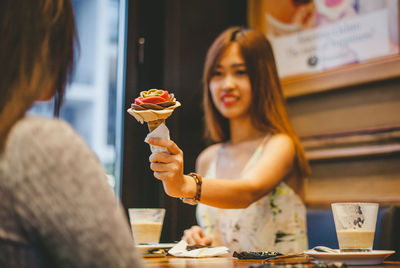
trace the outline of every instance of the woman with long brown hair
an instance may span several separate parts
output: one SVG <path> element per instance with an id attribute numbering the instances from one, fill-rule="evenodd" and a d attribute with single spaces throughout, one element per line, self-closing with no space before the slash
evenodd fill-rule
<path id="1" fill-rule="evenodd" d="M 215 143 L 204 150 L 198 157 L 196 167 L 198 173 L 183 175 L 183 153 L 173 141 L 153 138 L 146 141 L 151 144 L 166 147 L 169 153 L 154 153 L 150 156 L 151 166 L 156 178 L 162 180 L 166 193 L 171 196 L 183 198 L 184 202 L 198 203 L 197 218 L 201 227 L 195 226 L 185 231 L 184 238 L 188 243 L 222 245 L 228 246 L 232 250 L 272 250 L 284 253 L 300 252 L 307 249 L 306 225 L 305 218 L 306 210 L 301 198 L 303 178 L 309 175 L 309 167 L 299 140 L 289 121 L 270 43 L 261 33 L 255 30 L 234 27 L 226 30 L 211 45 L 206 58 L 203 77 L 206 136 Z"/>
<path id="2" fill-rule="evenodd" d="M 55 96 L 55 114 L 58 114 L 67 81 L 71 74 L 74 60 L 74 49 L 76 37 L 72 0 L 1 0 L 0 5 L 0 193 L 0 267 L 143 267 L 140 254 L 134 245 L 126 218 L 106 180 L 106 174 L 95 155 L 73 129 L 66 123 L 58 119 L 50 119 L 26 115 L 27 111 L 36 100 L 48 100 Z"/>

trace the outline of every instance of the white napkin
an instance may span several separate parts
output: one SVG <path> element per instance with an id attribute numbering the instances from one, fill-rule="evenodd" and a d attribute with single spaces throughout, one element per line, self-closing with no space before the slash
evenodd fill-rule
<path id="1" fill-rule="evenodd" d="M 190 257 L 194 258 L 207 257 L 212 257 L 221 256 L 226 254 L 230 252 L 228 248 L 223 246 L 217 247 L 208 247 L 200 248 L 188 251 L 187 248 L 187 242 L 183 240 L 182 240 L 167 252 L 170 254 L 176 257 Z"/>
<path id="2" fill-rule="evenodd" d="M 148 138 L 153 137 L 159 138 L 170 139 L 169 130 L 165 124 L 163 123 L 161 123 L 158 127 L 151 132 L 147 134 L 147 135 L 145 139 L 146 142 Z M 150 145 L 150 148 L 153 153 L 156 152 L 168 152 L 168 150 L 166 148 L 157 146 Z"/>

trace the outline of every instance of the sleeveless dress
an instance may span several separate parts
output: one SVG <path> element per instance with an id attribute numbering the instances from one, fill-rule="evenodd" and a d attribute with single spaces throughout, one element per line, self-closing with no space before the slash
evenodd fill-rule
<path id="1" fill-rule="evenodd" d="M 202 228 L 205 234 L 213 238 L 213 246 L 226 246 L 233 251 L 274 251 L 282 253 L 300 253 L 308 248 L 306 229 L 306 209 L 304 204 L 294 191 L 285 183 L 281 182 L 269 193 L 246 208 L 242 209 L 223 209 L 201 204 L 197 204 L 196 215 L 198 223 Z M 268 139 L 265 139 L 257 148 L 246 164 L 242 172 L 256 163 L 260 157 Z M 217 158 L 218 152 L 206 172 L 205 177 L 211 179 L 216 177 Z M 221 146 L 217 150 L 221 150 Z"/>

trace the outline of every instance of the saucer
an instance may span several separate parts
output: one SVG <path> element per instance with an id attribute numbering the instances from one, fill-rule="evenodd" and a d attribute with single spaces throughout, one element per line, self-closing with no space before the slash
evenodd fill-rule
<path id="1" fill-rule="evenodd" d="M 176 245 L 176 243 L 147 243 L 145 244 L 137 244 L 136 246 L 139 250 L 142 253 L 143 257 L 158 257 L 165 256 L 167 251 Z"/>
<path id="2" fill-rule="evenodd" d="M 314 250 L 308 250 L 303 252 L 309 256 L 313 257 L 317 260 L 327 262 L 339 262 L 344 263 L 348 265 L 374 265 L 381 264 L 385 258 L 396 252 L 392 250 L 373 250 L 369 252 L 340 252 L 336 253 L 318 252 Z"/>

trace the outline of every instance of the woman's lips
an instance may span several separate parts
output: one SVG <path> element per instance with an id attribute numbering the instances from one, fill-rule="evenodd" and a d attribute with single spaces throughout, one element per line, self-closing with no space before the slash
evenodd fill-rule
<path id="1" fill-rule="evenodd" d="M 235 104 L 238 100 L 240 98 L 235 95 L 227 93 L 228 94 L 223 94 L 221 97 L 221 99 L 222 103 L 226 106 L 230 106 Z"/>

